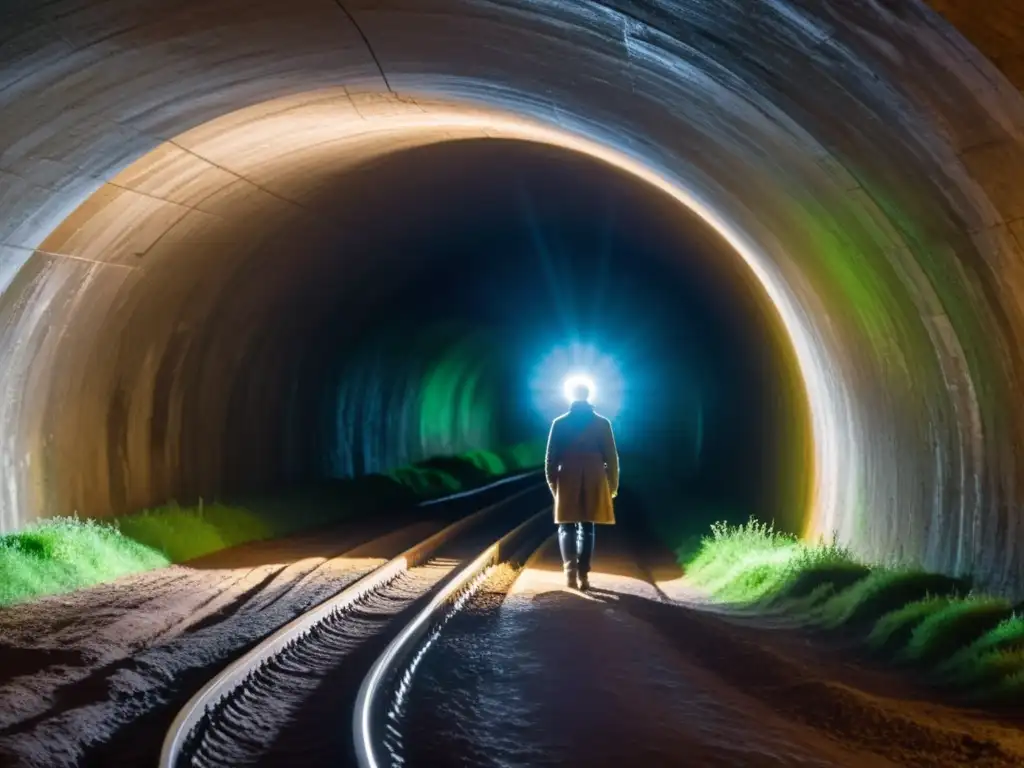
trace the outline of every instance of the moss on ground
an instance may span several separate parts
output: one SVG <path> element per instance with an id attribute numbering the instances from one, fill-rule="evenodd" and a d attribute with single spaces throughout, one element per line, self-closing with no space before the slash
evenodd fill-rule
<path id="1" fill-rule="evenodd" d="M 981 703 L 1010 702 L 1024 694 L 1024 616 L 1005 599 L 972 594 L 970 580 L 906 568 L 879 566 L 862 563 L 835 541 L 810 543 L 776 530 L 772 525 L 751 520 L 743 525 L 715 524 L 694 554 L 681 559 L 689 579 L 719 601 L 784 611 L 827 630 L 854 633 L 870 653 L 921 668 L 935 683 L 958 691 Z"/>
<path id="2" fill-rule="evenodd" d="M 132 573 L 184 562 L 233 546 L 283 536 L 382 509 L 447 495 L 488 483 L 504 475 L 536 467 L 543 458 L 531 443 L 501 452 L 476 452 L 462 456 L 432 459 L 385 474 L 335 481 L 297 492 L 232 505 L 216 503 L 185 506 L 175 503 L 104 521 L 69 518 L 50 518 L 18 533 L 0 536 L 0 606 L 94 585 Z"/>

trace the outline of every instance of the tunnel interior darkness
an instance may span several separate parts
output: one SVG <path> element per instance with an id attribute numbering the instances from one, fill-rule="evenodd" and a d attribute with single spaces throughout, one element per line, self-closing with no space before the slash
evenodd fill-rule
<path id="1" fill-rule="evenodd" d="M 407 267 L 388 278 L 387 294 L 357 326 L 345 306 L 326 319 L 310 360 L 325 361 L 325 368 L 306 371 L 311 387 L 325 386 L 330 419 L 318 415 L 300 434 L 328 428 L 318 455 L 332 458 L 328 472 L 342 475 L 385 468 L 425 454 L 543 439 L 551 418 L 564 410 L 562 375 L 607 357 L 622 389 L 601 398 L 602 367 L 591 367 L 599 389 L 595 403 L 614 419 L 627 484 L 644 498 L 660 522 L 704 528 L 714 519 L 764 515 L 792 528 L 799 527 L 809 485 L 807 404 L 789 342 L 763 290 L 729 246 L 700 219 L 659 190 L 599 161 L 543 145 L 503 140 L 467 140 L 395 153 L 345 175 L 332 195 L 367 229 L 360 248 L 403 254 Z M 565 357 L 569 368 L 544 363 Z M 423 395 L 433 385 L 440 396 Z M 388 232 L 387 221 L 403 222 Z"/>
<path id="2" fill-rule="evenodd" d="M 55 512 L 70 503 L 83 515 L 119 514 L 174 498 L 184 502 L 276 490 L 321 479 L 387 471 L 429 457 L 544 440 L 550 419 L 564 410 L 561 371 L 535 370 L 544 357 L 561 347 L 589 347 L 614 360 L 624 383 L 614 415 L 626 477 L 667 532 L 758 513 L 798 530 L 808 487 L 806 402 L 788 339 L 761 286 L 724 240 L 664 192 L 598 160 L 540 144 L 502 139 L 467 139 L 396 151 L 323 179 L 305 205 L 327 213 L 338 226 L 323 234 L 292 220 L 264 223 L 257 236 L 238 233 L 239 221 L 179 237 L 166 272 L 154 268 L 89 331 L 105 354 L 90 354 L 76 373 L 84 392 L 105 392 L 114 369 L 112 396 L 96 410 L 106 449 L 91 452 L 95 479 L 43 451 L 41 473 L 78 474 L 68 493 L 46 495 Z M 213 269 L 198 262 L 212 258 L 226 261 Z M 237 241 L 259 244 L 249 252 Z"/>
<path id="3" fill-rule="evenodd" d="M 400 119 L 340 141 L 327 118 L 360 116 L 367 104 L 329 93 L 290 105 L 260 106 L 253 117 L 225 116 L 147 154 L 82 203 L 45 239 L 8 291 L 63 306 L 64 314 L 44 323 L 7 303 L 8 333 L 27 321 L 40 346 L 23 375 L 37 406 L 19 403 L 33 448 L 20 468 L 29 481 L 6 485 L 37 514 L 113 515 L 162 503 L 256 493 L 316 480 L 385 471 L 428 457 L 542 440 L 550 419 L 565 407 L 558 397 L 564 372 L 527 371 L 555 349 L 585 345 L 616 361 L 623 385 L 614 414 L 630 476 L 661 520 L 703 521 L 758 512 L 798 530 L 812 481 L 804 395 L 787 334 L 763 287 L 723 237 L 659 186 L 574 148 L 500 137 L 500 120 L 443 116 L 439 131 Z M 256 165 L 238 182 L 208 158 L 220 151 Z M 266 152 L 263 139 L 284 128 L 297 150 Z M 513 137 L 527 130 L 511 121 Z"/>
<path id="4" fill-rule="evenodd" d="M 732 293 L 694 292 L 692 263 L 671 280 L 652 253 L 644 270 L 623 269 L 613 332 L 581 316 L 581 333 L 623 358 L 624 382 L 639 388 L 666 345 L 675 344 L 676 414 L 687 414 L 688 383 L 711 418 L 717 394 L 747 414 L 703 432 L 723 436 L 799 428 L 779 420 L 786 407 L 759 407 L 795 382 L 783 355 L 758 377 L 757 316 L 769 337 L 784 327 L 807 399 L 808 461 L 749 483 L 767 507 L 787 496 L 762 479 L 809 484 L 805 532 L 837 535 L 863 556 L 975 576 L 981 586 L 1018 594 L 1024 587 L 1020 382 L 1024 376 L 1024 205 L 1017 181 L 1024 173 L 1024 96 L 926 3 L 708 2 L 408 0 L 249 2 L 230 0 L 55 0 L 11 5 L 0 35 L 0 528 L 13 531 L 40 516 L 72 512 L 99 515 L 246 485 L 270 487 L 309 475 L 367 469 L 422 449 L 501 439 L 525 417 L 500 385 L 523 374 L 500 370 L 524 336 L 484 323 L 487 313 L 453 298 L 411 339 L 397 319 L 419 282 L 440 286 L 469 274 L 486 297 L 488 280 L 458 247 L 433 266 L 404 237 L 445 222 L 429 205 L 367 209 L 352 201 L 371 186 L 374 158 L 469 139 L 523 140 L 563 148 L 616 166 L 695 212 L 729 244 L 732 260 L 714 258 L 722 243 L 688 245 L 701 264 L 745 266 L 771 304 L 768 313 L 745 312 L 738 280 Z M 355 414 L 380 424 L 384 389 L 432 383 L 430 417 L 412 407 L 388 412 L 402 426 L 342 435 Z M 585 282 L 576 254 L 594 247 L 571 237 L 573 212 L 546 215 L 561 274 Z M 682 333 L 714 315 L 750 386 L 743 395 L 699 334 Z M 1005 2 L 972 11 L 972 33 L 1013 76 L 1013 40 L 991 40 Z M 626 295 L 643 295 L 664 330 L 646 337 L 647 353 L 620 329 Z M 630 395 L 618 417 L 627 440 L 632 416 L 672 410 Z M 508 360 L 542 358 L 546 350 L 521 347 Z M 725 467 L 709 443 L 701 467 Z M 361 375 L 328 363 L 364 359 Z M 336 403 L 318 394 L 324 380 L 335 382 Z M 484 200 L 457 203 L 486 219 Z M 517 252 L 513 235 L 490 250 Z M 687 478 L 687 462 L 683 463 L 661 477 Z M 673 434 L 693 430 L 669 418 Z M 658 299 L 671 284 L 679 300 Z M 555 290 L 546 272 L 538 291 Z"/>

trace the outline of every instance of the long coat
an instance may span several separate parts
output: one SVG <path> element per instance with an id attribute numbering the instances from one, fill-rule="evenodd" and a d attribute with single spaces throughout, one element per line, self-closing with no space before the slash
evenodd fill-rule
<path id="1" fill-rule="evenodd" d="M 617 494 L 619 479 L 618 456 L 610 421 L 595 413 L 592 406 L 585 402 L 575 402 L 569 412 L 553 420 L 548 440 L 545 467 L 546 478 L 554 498 L 554 523 L 594 522 L 600 524 L 615 524 L 615 517 L 612 498 Z"/>

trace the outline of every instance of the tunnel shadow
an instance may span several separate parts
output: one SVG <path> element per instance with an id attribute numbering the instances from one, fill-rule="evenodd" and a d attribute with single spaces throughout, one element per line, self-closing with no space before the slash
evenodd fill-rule
<path id="1" fill-rule="evenodd" d="M 258 520 L 278 525 L 276 521 L 300 520 L 300 524 L 272 530 L 272 537 L 223 548 L 200 557 L 179 562 L 179 566 L 201 570 L 254 567 L 276 564 L 288 565 L 307 558 L 351 557 L 389 559 L 408 546 L 455 521 L 539 482 L 535 477 L 529 477 L 488 488 L 492 484 L 518 476 L 519 470 L 506 475 L 492 475 L 461 458 L 430 460 L 414 467 L 426 466 L 427 471 L 442 471 L 457 480 L 416 494 L 406 484 L 386 475 L 373 475 L 341 480 L 328 480 L 302 489 L 236 502 Z M 416 528 L 405 545 L 396 547 L 396 540 L 410 527 Z M 440 498 L 438 503 L 420 507 L 422 500 Z M 468 492 L 467 496 L 445 497 L 458 492 Z"/>
<path id="2" fill-rule="evenodd" d="M 259 520 L 273 521 L 299 518 L 314 522 L 281 531 L 272 530 L 269 537 L 222 548 L 199 557 L 179 562 L 179 566 L 196 570 L 213 570 L 229 568 L 250 568 L 276 564 L 287 566 L 308 558 L 327 558 L 336 557 L 358 548 L 360 557 L 381 558 L 394 555 L 386 533 L 429 519 L 443 519 L 443 515 L 420 515 L 410 497 L 397 495 L 391 487 L 379 499 L 354 497 L 343 485 L 322 487 L 244 503 L 244 508 Z"/>
<path id="3" fill-rule="evenodd" d="M 599 606 L 599 610 L 623 612 L 647 625 L 679 655 L 681 662 L 712 672 L 737 690 L 743 691 L 794 717 L 816 719 L 819 712 L 848 711 L 850 718 L 870 718 L 878 713 L 859 710 L 843 692 L 847 690 L 883 701 L 895 708 L 947 706 L 955 719 L 969 718 L 1001 727 L 1020 729 L 1024 724 L 1024 709 L 1018 704 L 981 706 L 930 686 L 925 679 L 911 671 L 896 669 L 864 656 L 860 645 L 851 645 L 846 638 L 840 646 L 835 635 L 820 636 L 800 627 L 765 624 L 764 617 L 702 609 L 700 605 L 674 601 L 657 586 L 685 578 L 684 569 L 672 551 L 653 533 L 643 502 L 630 492 L 623 492 L 617 505 L 619 524 L 612 529 L 599 527 L 593 574 L 636 579 L 636 573 L 617 558 L 601 558 L 602 537 L 607 542 L 610 535 L 621 537 L 660 594 L 658 598 L 629 589 L 627 580 L 619 585 L 594 585 L 588 593 L 575 593 L 563 586 L 534 596 L 536 607 L 572 613 Z M 536 564 L 538 568 L 560 576 L 557 558 Z"/>
<path id="4" fill-rule="evenodd" d="M 642 497 L 623 487 L 616 503 L 616 525 L 596 525 L 596 538 L 593 573 L 621 578 L 636 579 L 638 569 L 652 585 L 680 580 L 684 577 L 684 570 L 675 554 L 654 532 L 650 524 L 650 511 Z M 548 550 L 548 556 L 539 558 L 529 564 L 530 568 L 550 573 L 561 572 L 560 559 L 557 554 L 557 526 L 552 524 L 552 539 L 543 544 Z M 609 545 L 616 551 L 616 557 L 609 557 L 606 552 Z"/>
<path id="5" fill-rule="evenodd" d="M 765 626 L 692 606 L 620 592 L 614 606 L 650 626 L 685 662 L 709 671 L 736 689 L 755 697 L 777 710 L 814 724 L 826 725 L 834 715 L 847 722 L 847 727 L 858 728 L 856 717 L 877 718 L 878 710 L 862 701 L 877 700 L 892 709 L 921 706 L 930 712 L 937 706 L 952 709 L 957 722 L 965 717 L 989 724 L 1018 729 L 1024 727 L 1024 709 L 1020 705 L 979 707 L 929 686 L 926 681 L 904 669 L 896 669 L 879 664 L 850 649 L 838 649 L 827 643 L 819 642 L 800 629 Z M 908 722 L 915 722 L 912 709 L 907 712 Z"/>
<path id="6" fill-rule="evenodd" d="M 655 532 L 652 525 L 655 515 L 650 497 L 639 494 L 632 487 L 624 487 L 621 492 L 620 503 L 624 511 L 623 531 L 638 562 L 654 584 L 675 581 L 683 578 L 685 574 L 679 558 Z M 675 492 L 664 492 L 658 495 L 656 503 L 660 506 L 671 509 L 680 505 L 680 500 Z"/>
<path id="7" fill-rule="evenodd" d="M 586 592 L 562 587 L 539 593 L 532 600 L 534 606 L 541 609 L 550 609 L 559 611 L 576 609 L 587 603 L 596 603 L 612 606 L 617 602 L 618 594 L 612 591 L 592 588 Z"/>
<path id="8" fill-rule="evenodd" d="M 806 689 L 818 690 L 827 696 L 829 685 L 838 681 L 828 676 L 813 676 L 806 657 L 796 661 L 788 659 L 785 654 L 772 650 L 771 630 L 733 621 L 695 607 L 623 593 L 617 603 L 618 608 L 647 625 L 663 638 L 685 662 L 712 672 L 732 686 L 760 698 L 770 697 L 774 701 L 778 692 L 795 694 Z M 851 674 L 852 687 L 875 695 L 892 696 L 894 692 L 891 683 L 873 687 L 865 685 L 858 672 Z M 919 692 L 915 699 L 928 700 L 928 695 Z"/>

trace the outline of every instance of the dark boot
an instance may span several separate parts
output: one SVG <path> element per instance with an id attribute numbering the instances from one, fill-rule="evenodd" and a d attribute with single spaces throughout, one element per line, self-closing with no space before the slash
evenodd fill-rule
<path id="1" fill-rule="evenodd" d="M 581 572 L 579 574 L 579 589 L 584 592 L 590 590 L 590 585 L 589 581 L 588 574 Z"/>
<path id="2" fill-rule="evenodd" d="M 568 588 L 574 590 L 578 589 L 577 572 L 575 565 L 565 565 L 564 568 Z"/>

